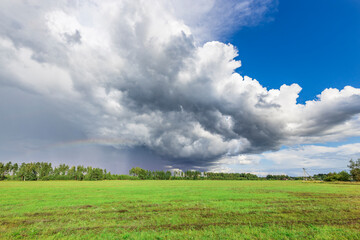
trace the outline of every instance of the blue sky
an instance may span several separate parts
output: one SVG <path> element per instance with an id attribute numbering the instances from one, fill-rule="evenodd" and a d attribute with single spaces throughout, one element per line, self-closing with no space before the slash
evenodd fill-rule
<path id="1" fill-rule="evenodd" d="M 277 10 L 269 14 L 273 21 L 267 21 L 255 26 L 244 27 L 225 40 L 237 46 L 239 53 L 239 57 L 242 61 L 242 66 L 237 72 L 255 78 L 268 88 L 278 88 L 283 84 L 298 83 L 303 89 L 300 94 L 299 102 L 313 99 L 326 88 L 336 88 L 341 89 L 348 84 L 355 87 L 360 87 L 360 2 L 355 0 L 346 0 L 340 1 L 330 0 L 319 0 L 315 1 L 307 0 L 299 1 L 289 0 L 279 2 Z"/>
<path id="2" fill-rule="evenodd" d="M 85 0 L 80 2 L 64 0 L 55 1 L 37 0 L 30 1 L 14 0 L 0 2 L 0 161 L 24 162 L 37 161 L 103 167 L 114 173 L 127 173 L 130 168 L 138 166 L 153 169 L 193 169 L 218 172 L 250 172 L 262 175 L 269 173 L 299 175 L 303 169 L 343 170 L 351 159 L 360 158 L 360 2 L 348 0 L 339 1 L 247 0 L 158 0 L 154 3 L 146 0 Z"/>
<path id="3" fill-rule="evenodd" d="M 299 95 L 298 102 L 304 105 L 305 101 L 316 99 L 318 94 L 326 88 L 336 88 L 341 89 L 348 85 L 360 88 L 360 2 L 352 0 L 338 1 L 313 1 L 309 0 L 299 1 L 279 1 L 276 9 L 269 12 L 265 21 L 255 26 L 245 26 L 222 40 L 231 43 L 237 47 L 242 66 L 236 71 L 243 75 L 247 75 L 258 80 L 264 87 L 277 89 L 282 85 L 296 83 L 303 87 Z M 314 143 L 315 146 L 337 147 L 348 144 L 360 143 L 360 137 L 349 137 L 336 141 Z M 261 166 L 275 172 L 273 162 L 267 160 L 265 156 L 261 161 Z M 322 171 L 346 170 L 346 161 L 342 166 L 326 168 Z M 295 175 L 300 173 L 295 169 L 289 170 Z M 288 149 L 287 145 L 282 145 L 281 150 Z M 322 172 L 317 168 L 315 172 Z"/>

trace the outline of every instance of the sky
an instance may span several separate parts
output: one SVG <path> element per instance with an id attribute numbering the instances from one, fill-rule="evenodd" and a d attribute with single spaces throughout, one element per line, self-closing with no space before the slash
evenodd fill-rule
<path id="1" fill-rule="evenodd" d="M 259 175 L 278 174 L 301 175 L 304 167 L 310 174 L 346 170 L 349 160 L 360 158 L 360 27 L 360 2 L 355 0 L 327 1 L 240 0 L 236 1 L 214 0 L 160 0 L 156 1 L 134 0 L 94 0 L 76 1 L 15 0 L 0 2 L 0 161 L 24 162 L 43 161 L 59 164 L 81 165 L 105 168 L 113 173 L 127 173 L 131 167 L 170 170 L 181 169 L 220 172 L 251 172 Z"/>

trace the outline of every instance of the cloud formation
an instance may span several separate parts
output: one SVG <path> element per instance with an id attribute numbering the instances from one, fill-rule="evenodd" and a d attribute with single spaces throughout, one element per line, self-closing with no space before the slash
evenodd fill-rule
<path id="1" fill-rule="evenodd" d="M 236 172 L 245 171 L 264 176 L 268 174 L 288 174 L 292 176 L 303 176 L 302 168 L 306 168 L 311 175 L 318 173 L 327 173 L 342 170 L 346 170 L 350 159 L 358 159 L 360 143 L 349 143 L 337 146 L 309 145 L 287 147 L 278 151 L 261 153 L 262 154 L 250 155 L 241 155 L 234 157 L 221 159 L 209 169 L 212 171 L 217 172 Z"/>
<path id="2" fill-rule="evenodd" d="M 189 0 L 179 5 L 179 1 L 90 1 L 38 1 L 26 2 L 15 0 L 0 2 L 0 83 L 2 87 L 15 88 L 41 97 L 53 112 L 75 125 L 79 132 L 88 138 L 119 139 L 126 143 L 129 148 L 144 147 L 168 160 L 173 167 L 208 167 L 222 159 L 231 159 L 246 162 L 240 155 L 277 150 L 283 145 L 336 141 L 347 137 L 360 135 L 360 90 L 349 86 L 341 90 L 326 89 L 315 99 L 299 105 L 296 101 L 301 88 L 298 84 L 284 85 L 279 89 L 266 89 L 256 80 L 236 73 L 236 69 L 241 67 L 236 48 L 230 44 L 207 40 L 226 34 L 228 22 L 239 27 L 259 23 L 276 4 L 272 1 L 245 0 L 240 2 L 208 1 L 199 1 L 189 10 Z M 115 140 L 113 147 L 122 148 L 118 145 Z"/>

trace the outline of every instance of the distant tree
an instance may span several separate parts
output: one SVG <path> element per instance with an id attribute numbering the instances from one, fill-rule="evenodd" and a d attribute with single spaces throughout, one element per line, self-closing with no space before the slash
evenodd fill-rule
<path id="1" fill-rule="evenodd" d="M 59 168 L 60 175 L 64 175 L 63 176 L 67 175 L 68 169 L 69 171 L 69 166 L 65 164 L 60 164 L 58 168 Z"/>
<path id="2" fill-rule="evenodd" d="M 4 180 L 10 177 L 10 171 L 11 173 L 13 166 L 12 168 L 12 164 L 13 163 L 9 162 L 5 164 L 4 163 L 0 163 L 0 180 Z"/>
<path id="3" fill-rule="evenodd" d="M 4 180 L 5 178 L 5 165 L 4 164 L 0 162 L 0 180 Z"/>
<path id="4" fill-rule="evenodd" d="M 19 169 L 19 175 L 21 178 L 21 180 L 28 181 L 33 181 L 38 179 L 37 167 L 35 163 L 22 163 Z"/>
<path id="5" fill-rule="evenodd" d="M 148 179 L 146 178 L 148 174 L 147 171 L 139 167 L 135 167 L 135 168 L 130 169 L 129 173 L 130 175 L 139 177 L 141 179 Z"/>
<path id="6" fill-rule="evenodd" d="M 313 179 L 316 180 L 318 180 L 323 181 L 326 176 L 327 176 L 327 174 L 319 173 L 321 174 L 317 174 L 313 175 Z"/>
<path id="7" fill-rule="evenodd" d="M 324 181 L 337 181 L 336 172 L 332 172 L 334 173 L 329 173 L 324 177 Z"/>
<path id="8" fill-rule="evenodd" d="M 16 175 L 19 167 L 17 163 L 13 164 L 12 170 L 12 174 L 13 176 Z"/>
<path id="9" fill-rule="evenodd" d="M 8 175 L 12 170 L 12 165 L 11 161 L 9 162 L 5 165 L 5 178 L 7 174 Z"/>
<path id="10" fill-rule="evenodd" d="M 49 178 L 53 173 L 53 169 L 51 165 L 51 163 L 43 162 L 39 163 L 36 163 L 37 169 L 37 175 L 38 179 L 43 180 L 49 180 Z"/>
<path id="11" fill-rule="evenodd" d="M 287 180 L 291 178 L 287 175 L 267 175 L 266 178 L 268 180 Z"/>
<path id="12" fill-rule="evenodd" d="M 107 180 L 113 180 L 114 178 L 114 176 L 110 173 L 112 172 L 107 172 L 106 168 L 104 171 L 104 179 Z"/>
<path id="13" fill-rule="evenodd" d="M 171 173 L 170 171 L 166 171 L 165 176 L 166 181 L 167 180 L 171 179 L 172 174 Z"/>
<path id="14" fill-rule="evenodd" d="M 348 172 L 344 171 L 342 171 L 338 173 L 338 180 L 341 181 L 350 181 L 351 176 Z"/>
<path id="15" fill-rule="evenodd" d="M 104 178 L 104 176 L 103 169 L 97 168 L 93 168 L 92 171 L 92 175 L 90 180 L 103 180 Z"/>
<path id="16" fill-rule="evenodd" d="M 86 168 L 86 173 L 84 177 L 85 180 L 92 180 L 93 168 L 89 166 Z"/>
<path id="17" fill-rule="evenodd" d="M 73 166 L 68 170 L 68 175 L 69 179 L 73 180 L 77 180 L 76 168 L 77 167 Z"/>
<path id="18" fill-rule="evenodd" d="M 164 180 L 165 178 L 165 172 L 163 171 L 155 171 L 155 179 L 160 180 Z"/>
<path id="19" fill-rule="evenodd" d="M 77 165 L 76 174 L 76 180 L 84 180 L 84 173 L 86 172 L 86 168 L 84 166 L 80 165 L 78 167 Z"/>
<path id="20" fill-rule="evenodd" d="M 350 169 L 350 173 L 352 176 L 353 180 L 358 181 L 360 181 L 360 159 L 357 159 L 357 161 L 354 161 L 351 159 L 348 166 Z"/>
<path id="21" fill-rule="evenodd" d="M 350 174 L 345 171 L 341 171 L 343 172 L 335 173 L 337 172 L 329 173 L 328 173 L 326 177 L 325 176 L 324 181 L 350 181 Z"/>

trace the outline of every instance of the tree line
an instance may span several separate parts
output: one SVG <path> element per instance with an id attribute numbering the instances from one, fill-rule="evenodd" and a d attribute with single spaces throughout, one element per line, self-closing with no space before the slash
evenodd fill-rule
<path id="1" fill-rule="evenodd" d="M 256 180 L 260 178 L 254 174 L 246 173 L 218 173 L 194 171 L 189 170 L 184 172 L 180 171 L 167 171 L 159 170 L 155 171 L 147 170 L 137 167 L 131 168 L 128 175 L 112 174 L 105 169 L 80 166 L 69 166 L 65 164 L 61 164 L 54 168 L 51 163 L 43 162 L 39 162 L 23 163 L 19 166 L 17 163 L 13 164 L 10 162 L 4 164 L 0 162 L 0 180 L 18 180 L 22 181 L 51 180 L 80 180 L 78 181 L 87 180 L 202 180 L 206 179 L 211 180 Z"/>
<path id="2" fill-rule="evenodd" d="M 328 181 L 352 181 L 350 180 L 356 181 L 360 181 L 360 159 L 359 159 L 355 161 L 351 159 L 348 166 L 350 170 L 349 173 L 346 171 L 336 172 L 332 172 L 325 174 L 317 174 L 313 176 L 313 179 L 317 180 Z"/>
<path id="3" fill-rule="evenodd" d="M 169 171 L 155 171 L 147 170 L 137 167 L 130 169 L 129 173 L 130 175 L 138 178 L 144 180 L 200 180 L 204 179 L 213 180 L 256 180 L 260 178 L 256 175 L 248 173 L 224 173 L 202 172 L 198 171 L 190 170 L 184 172 L 182 171 L 175 171 L 172 173 Z"/>
<path id="4" fill-rule="evenodd" d="M 259 177 L 256 175 L 249 173 L 224 173 L 204 172 L 189 170 L 184 172 L 182 171 L 155 171 L 147 170 L 137 167 L 131 168 L 128 175 L 112 174 L 105 169 L 90 167 L 92 166 L 85 167 L 81 165 L 77 166 L 69 166 L 65 164 L 61 164 L 53 168 L 51 163 L 43 162 L 22 163 L 20 166 L 16 163 L 12 164 L 11 162 L 5 163 L 0 162 L 0 180 L 18 180 L 25 181 L 48 180 L 76 180 L 80 181 L 85 180 L 302 180 L 304 177 L 291 177 L 287 175 L 268 175 L 265 177 Z M 337 172 L 332 172 L 325 174 L 316 174 L 311 177 L 315 180 L 328 181 L 360 181 L 360 158 L 356 161 L 351 160 L 348 166 L 350 169 L 350 173 L 343 171 L 336 173 Z"/>
<path id="5" fill-rule="evenodd" d="M 18 180 L 25 181 L 48 180 L 80 180 L 78 181 L 87 180 L 114 180 L 133 179 L 133 177 L 128 175 L 122 175 L 112 174 L 105 169 L 90 167 L 92 166 L 85 167 L 81 165 L 77 166 L 69 166 L 65 164 L 61 164 L 56 167 L 52 167 L 52 163 L 43 162 L 39 162 L 23 163 L 19 166 L 17 163 L 13 164 L 9 162 L 5 164 L 0 162 L 0 180 Z"/>

